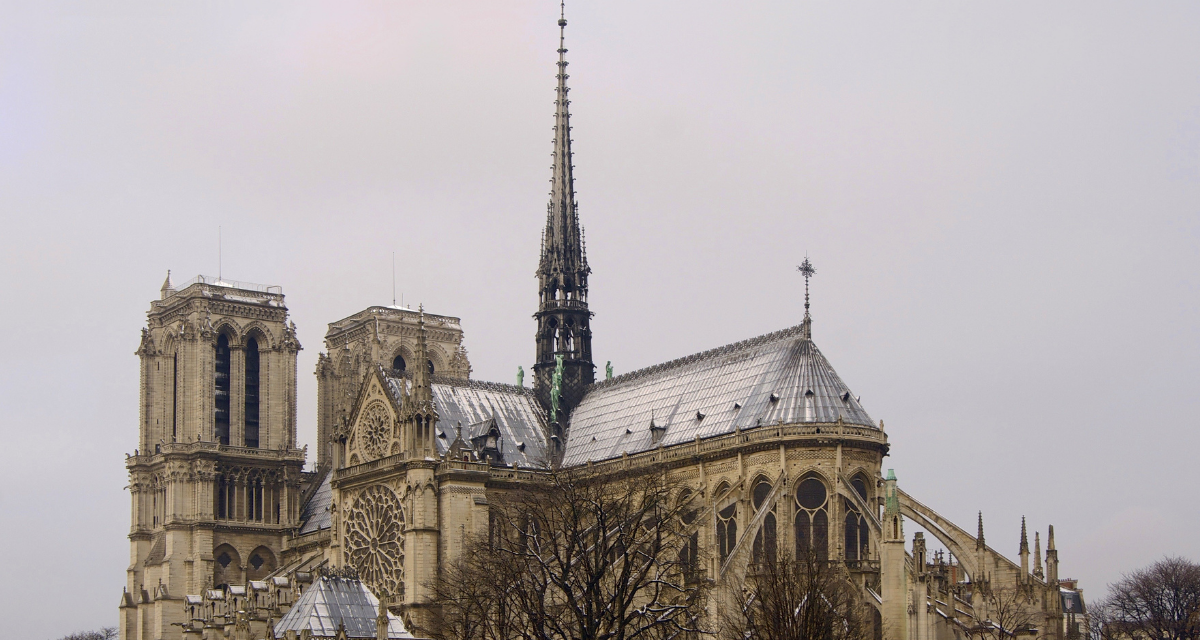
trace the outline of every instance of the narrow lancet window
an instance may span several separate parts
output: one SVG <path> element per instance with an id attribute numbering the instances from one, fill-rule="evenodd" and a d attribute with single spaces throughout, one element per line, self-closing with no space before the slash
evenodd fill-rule
<path id="1" fill-rule="evenodd" d="M 228 338 L 225 334 L 221 334 L 218 338 L 215 350 L 214 409 L 214 439 L 220 444 L 229 445 L 230 409 L 230 350 Z"/>
<path id="2" fill-rule="evenodd" d="M 259 444 L 259 400 L 260 360 L 258 344 L 256 338 L 251 338 L 247 341 L 245 353 L 245 422 L 244 443 L 246 447 L 258 448 Z"/>

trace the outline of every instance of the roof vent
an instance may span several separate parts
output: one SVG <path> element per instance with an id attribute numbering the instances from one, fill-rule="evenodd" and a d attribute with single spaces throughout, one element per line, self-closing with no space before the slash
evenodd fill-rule
<path id="1" fill-rule="evenodd" d="M 525 443 L 521 442 L 517 442 L 517 446 L 518 450 L 523 452 L 525 449 Z"/>
<path id="2" fill-rule="evenodd" d="M 441 430 L 438 430 L 437 438 L 446 439 L 447 437 L 445 433 Z"/>
<path id="3" fill-rule="evenodd" d="M 652 419 L 649 429 L 651 433 L 652 444 L 656 444 L 660 443 L 666 430 L 665 426 L 656 425 Z"/>
<path id="4" fill-rule="evenodd" d="M 810 389 L 809 389 L 805 391 L 805 397 L 811 397 L 815 395 L 815 393 Z"/>
<path id="5" fill-rule="evenodd" d="M 771 393 L 769 400 L 773 403 L 778 401 L 779 400 L 779 396 L 775 393 Z"/>
<path id="6" fill-rule="evenodd" d="M 631 430 L 627 428 L 625 431 L 625 434 L 628 435 L 632 434 L 632 432 Z"/>
<path id="7" fill-rule="evenodd" d="M 736 402 L 735 401 L 733 409 L 734 407 L 735 411 L 736 409 L 740 409 L 742 406 L 740 403 Z"/>
<path id="8" fill-rule="evenodd" d="M 704 419 L 706 415 L 699 411 L 697 411 L 696 414 L 696 420 L 700 421 Z"/>

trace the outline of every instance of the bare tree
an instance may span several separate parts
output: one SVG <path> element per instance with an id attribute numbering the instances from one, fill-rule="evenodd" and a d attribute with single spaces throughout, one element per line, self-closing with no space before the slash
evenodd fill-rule
<path id="1" fill-rule="evenodd" d="M 1019 636 L 1036 636 L 1035 621 L 1032 613 L 1034 603 L 1030 593 L 1021 588 L 989 588 L 982 598 L 982 606 L 975 608 L 976 624 L 966 630 L 971 637 L 980 640 L 1011 640 Z"/>
<path id="2" fill-rule="evenodd" d="M 578 471 L 546 471 L 546 483 L 493 499 L 490 538 L 476 542 L 439 580 L 435 588 L 438 627 L 435 637 L 468 640 L 641 640 L 665 640 L 699 632 L 705 592 L 705 584 L 689 578 L 695 559 L 688 516 L 696 507 L 679 500 L 676 488 L 663 473 L 600 478 Z"/>
<path id="3" fill-rule="evenodd" d="M 752 565 L 740 592 L 733 594 L 734 606 L 727 609 L 722 618 L 725 635 L 731 640 L 865 640 L 873 635 L 861 591 L 851 583 L 839 564 L 821 558 L 811 549 L 795 557 L 782 552 L 774 561 L 768 554 L 762 562 Z"/>
<path id="4" fill-rule="evenodd" d="M 104 627 L 96 631 L 88 631 L 71 633 L 59 639 L 61 640 L 113 640 L 118 637 L 118 629 L 115 627 Z"/>
<path id="5" fill-rule="evenodd" d="M 1123 637 L 1132 640 L 1195 640 L 1200 637 L 1200 566 L 1183 558 L 1167 557 L 1146 568 L 1124 575 L 1118 582 L 1110 586 L 1109 597 L 1092 608 L 1093 615 L 1100 614 L 1102 618 L 1100 633 L 1105 638 Z"/>

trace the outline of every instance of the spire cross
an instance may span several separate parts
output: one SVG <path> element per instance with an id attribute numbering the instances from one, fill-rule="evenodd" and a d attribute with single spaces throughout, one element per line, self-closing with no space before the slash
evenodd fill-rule
<path id="1" fill-rule="evenodd" d="M 806 255 L 802 264 L 798 266 L 798 270 L 803 276 L 805 280 L 805 317 L 809 317 L 809 282 L 811 277 L 817 272 Z"/>

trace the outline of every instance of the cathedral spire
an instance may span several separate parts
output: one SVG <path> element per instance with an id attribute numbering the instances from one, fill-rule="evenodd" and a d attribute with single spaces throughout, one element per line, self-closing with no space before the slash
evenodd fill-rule
<path id="1" fill-rule="evenodd" d="M 984 534 L 984 529 L 982 516 L 982 512 L 979 510 L 978 517 L 978 524 L 976 546 L 977 549 L 984 549 L 986 546 Z"/>
<path id="2" fill-rule="evenodd" d="M 551 413 L 555 371 L 560 371 L 558 403 L 554 421 L 560 433 L 551 433 L 565 443 L 567 423 L 571 412 L 596 377 L 591 350 L 590 313 L 587 302 L 589 268 L 574 191 L 567 65 L 565 39 L 565 6 L 560 5 L 558 61 L 551 187 L 537 276 L 539 283 L 539 308 L 535 316 L 537 324 L 534 390 L 544 409 Z"/>
<path id="3" fill-rule="evenodd" d="M 586 293 L 586 273 L 590 272 L 583 249 L 581 229 L 575 199 L 573 175 L 573 157 L 571 147 L 570 105 L 565 40 L 565 5 L 561 5 L 562 11 L 558 24 L 560 28 L 560 39 L 557 79 L 551 187 L 546 226 L 544 235 L 539 273 L 547 271 L 559 275 L 571 277 L 573 288 L 582 288 Z"/>

